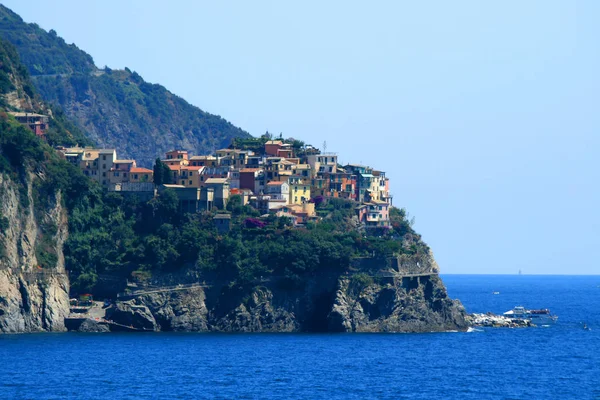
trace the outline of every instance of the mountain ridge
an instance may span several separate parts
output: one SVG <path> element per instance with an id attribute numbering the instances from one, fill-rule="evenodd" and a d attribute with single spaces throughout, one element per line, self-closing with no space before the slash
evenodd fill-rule
<path id="1" fill-rule="evenodd" d="M 148 83 L 137 73 L 127 68 L 117 70 L 97 68 L 91 56 L 74 44 L 68 45 L 54 30 L 46 31 L 37 25 L 25 23 L 21 17 L 4 6 L 0 4 L 0 37 L 12 43 L 17 48 L 22 62 L 26 65 L 42 99 L 61 107 L 72 122 L 85 132 L 88 138 L 98 145 L 117 149 L 121 157 L 136 159 L 140 165 L 151 166 L 155 158 L 172 149 L 184 149 L 200 154 L 210 153 L 219 148 L 227 147 L 234 138 L 251 137 L 249 133 L 235 126 L 223 118 L 204 111 L 171 92 L 161 85 Z"/>

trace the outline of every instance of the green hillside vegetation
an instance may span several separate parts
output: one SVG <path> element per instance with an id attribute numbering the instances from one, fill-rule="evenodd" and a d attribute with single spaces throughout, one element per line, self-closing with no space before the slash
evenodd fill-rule
<path id="1" fill-rule="evenodd" d="M 145 82 L 140 75 L 126 68 L 122 70 L 98 69 L 94 64 L 92 57 L 73 45 L 69 45 L 53 31 L 47 32 L 35 24 L 27 24 L 20 17 L 0 4 L 0 37 L 15 45 L 42 98 L 62 108 L 69 119 L 86 134 L 90 141 L 104 147 L 118 149 L 120 158 L 135 158 L 140 165 L 150 167 L 154 159 L 167 151 L 178 148 L 190 150 L 197 154 L 207 154 L 219 148 L 227 147 L 233 138 L 251 137 L 249 134 L 218 116 L 207 113 L 188 103 L 162 86 Z"/>
<path id="2" fill-rule="evenodd" d="M 94 144 L 86 136 L 83 131 L 72 123 L 58 106 L 49 105 L 43 102 L 36 89 L 25 66 L 20 61 L 19 55 L 14 45 L 0 38 L 0 107 L 7 111 L 24 111 L 45 114 L 51 116 L 47 138 L 50 145 L 90 145 Z M 6 95 L 13 91 L 25 106 L 25 108 L 17 108 L 7 102 Z"/>
<path id="3" fill-rule="evenodd" d="M 68 44 L 52 30 L 46 32 L 36 24 L 26 24 L 21 17 L 4 6 L 0 4 L 0 36 L 18 47 L 22 62 L 27 66 L 31 75 L 89 73 L 95 69 L 92 57 L 79 49 L 73 44 Z"/>

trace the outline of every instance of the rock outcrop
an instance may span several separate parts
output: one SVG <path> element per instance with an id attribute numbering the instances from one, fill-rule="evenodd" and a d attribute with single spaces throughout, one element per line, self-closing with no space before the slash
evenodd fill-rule
<path id="1" fill-rule="evenodd" d="M 397 268 L 371 275 L 359 271 L 352 275 L 336 274 L 332 271 L 307 279 L 302 287 L 291 290 L 275 280 L 254 287 L 236 288 L 214 286 L 208 289 L 197 287 L 187 290 L 147 294 L 141 296 L 132 301 L 139 306 L 147 307 L 159 330 L 213 332 L 421 332 L 467 330 L 468 324 L 464 308 L 459 301 L 450 299 L 439 275 L 432 255 L 428 254 L 417 261 L 406 258 L 390 263 Z M 406 265 L 410 265 L 411 274 L 407 273 Z"/>
<path id="2" fill-rule="evenodd" d="M 69 313 L 69 284 L 64 265 L 63 246 L 68 234 L 66 213 L 61 204 L 60 193 L 53 199 L 48 199 L 48 207 L 42 210 L 35 210 L 32 192 L 33 181 L 40 178 L 31 173 L 23 175 L 23 182 L 16 182 L 4 174 L 0 174 L 0 217 L 3 223 L 0 232 L 0 333 L 32 332 L 41 331 L 65 331 L 64 318 Z M 52 261 L 54 265 L 41 265 L 36 254 L 40 248 L 47 254 L 53 254 Z"/>
<path id="3" fill-rule="evenodd" d="M 445 287 L 437 274 L 426 276 L 392 279 L 385 283 L 372 283 L 365 287 L 353 291 L 349 279 L 341 279 L 329 318 L 329 330 L 343 332 L 420 332 L 454 330 L 464 330 L 467 326 L 464 308 L 459 301 L 448 299 Z"/>

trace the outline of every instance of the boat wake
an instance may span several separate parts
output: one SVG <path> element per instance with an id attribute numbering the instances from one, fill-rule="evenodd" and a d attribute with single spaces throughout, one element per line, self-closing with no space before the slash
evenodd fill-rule
<path id="1" fill-rule="evenodd" d="M 471 327 L 469 327 L 467 331 L 467 333 L 478 332 L 484 332 L 484 330 L 482 329 L 478 329 Z"/>

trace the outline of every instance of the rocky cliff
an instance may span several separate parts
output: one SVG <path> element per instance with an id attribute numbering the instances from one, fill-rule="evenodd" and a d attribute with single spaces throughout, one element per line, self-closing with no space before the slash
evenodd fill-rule
<path id="1" fill-rule="evenodd" d="M 60 194 L 47 202 L 48 207 L 36 211 L 34 195 L 32 188 L 35 181 L 42 178 L 32 173 L 23 176 L 23 182 L 16 182 L 5 174 L 0 174 L 0 216 L 2 223 L 0 230 L 0 332 L 6 333 L 46 331 L 65 331 L 64 318 L 69 313 L 69 282 L 65 272 L 62 248 L 68 234 L 66 213 L 61 204 Z M 40 254 L 48 264 L 42 265 Z"/>
<path id="2" fill-rule="evenodd" d="M 128 324 L 145 317 L 149 320 L 137 325 L 167 331 L 232 332 L 421 332 L 463 330 L 467 328 L 466 313 L 460 302 L 449 298 L 432 256 L 429 254 L 419 259 L 413 257 L 411 263 L 405 256 L 400 264 L 394 262 L 385 264 L 377 272 L 372 269 L 354 271 L 354 275 L 338 275 L 326 272 L 306 280 L 303 287 L 292 290 L 280 287 L 276 279 L 251 288 L 210 287 L 142 295 L 128 302 L 135 307 L 120 323 Z M 418 263 L 420 270 L 414 271 Z"/>

